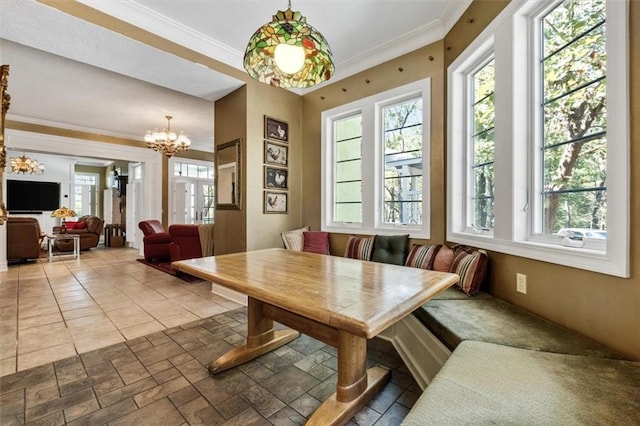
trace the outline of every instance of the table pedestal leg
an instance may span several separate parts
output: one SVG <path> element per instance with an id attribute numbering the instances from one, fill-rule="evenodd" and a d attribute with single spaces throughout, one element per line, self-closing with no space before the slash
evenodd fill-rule
<path id="1" fill-rule="evenodd" d="M 264 317 L 262 311 L 262 302 L 249 297 L 248 299 L 247 320 L 247 336 L 246 343 L 231 350 L 214 361 L 209 366 L 209 374 L 216 374 L 246 362 L 275 349 L 288 343 L 299 336 L 299 332 L 291 329 L 275 331 L 272 319 Z"/>
<path id="2" fill-rule="evenodd" d="M 380 367 L 366 368 L 366 339 L 351 334 L 340 330 L 338 345 L 338 376 L 337 391 L 321 404 L 305 425 L 341 425 L 345 423 L 367 403 L 390 379 L 390 371 Z"/>

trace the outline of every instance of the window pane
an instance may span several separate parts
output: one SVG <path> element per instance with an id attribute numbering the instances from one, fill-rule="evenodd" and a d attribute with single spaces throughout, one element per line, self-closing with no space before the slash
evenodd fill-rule
<path id="1" fill-rule="evenodd" d="M 384 204 L 382 222 L 390 224 L 422 224 L 422 147 L 423 143 L 422 120 L 422 99 L 418 98 L 383 108 L 385 154 Z"/>
<path id="2" fill-rule="evenodd" d="M 604 81 L 600 81 L 574 92 L 547 104 L 544 107 L 544 129 L 545 137 L 544 144 L 549 145 L 573 140 L 594 134 L 606 131 L 606 87 Z"/>
<path id="3" fill-rule="evenodd" d="M 605 61 L 606 55 L 604 43 L 605 30 L 604 22 L 599 27 L 547 58 L 545 62 L 545 68 L 549 70 L 545 75 L 545 83 L 549 89 L 546 95 L 546 99 L 552 99 L 564 93 L 567 89 L 572 90 L 604 76 L 606 65 Z"/>
<path id="4" fill-rule="evenodd" d="M 335 213 L 340 222 L 350 222 L 357 223 L 361 222 L 362 214 L 362 203 L 349 203 L 345 204 L 343 203 L 341 204 L 336 204 Z"/>
<path id="5" fill-rule="evenodd" d="M 550 230 L 549 234 L 556 234 L 562 228 L 578 228 L 600 230 L 606 230 L 606 190 L 594 190 L 592 191 L 587 191 L 547 194 L 544 195 L 544 202 L 550 205 L 558 206 L 553 211 L 554 217 L 549 219 L 549 223 L 553 223 L 553 227 Z M 602 234 L 606 239 L 606 234 Z M 550 209 L 547 213 L 551 213 Z"/>
<path id="6" fill-rule="evenodd" d="M 542 21 L 542 58 L 541 62 L 543 98 L 542 111 L 543 118 L 542 171 L 541 216 L 543 234 L 554 234 L 561 228 L 585 228 L 606 229 L 606 128 L 606 89 L 605 16 L 604 0 L 597 0 L 588 2 L 567 0 L 547 14 Z"/>
<path id="7" fill-rule="evenodd" d="M 605 0 L 570 0 L 562 3 L 546 16 L 543 21 L 544 53 L 543 57 L 547 56 L 558 49 L 568 44 L 573 40 L 600 23 L 605 20 Z"/>
<path id="8" fill-rule="evenodd" d="M 472 189 L 470 196 L 470 206 L 471 222 L 468 226 L 478 229 L 494 229 L 494 185 L 495 135 L 494 131 L 495 121 L 495 71 L 494 60 L 491 60 L 473 75 L 472 83 L 473 87 L 472 93 L 474 97 L 471 101 L 471 107 L 473 120 L 472 149 L 473 160 L 469 165 L 471 169 L 470 182 Z"/>
<path id="9" fill-rule="evenodd" d="M 336 165 L 336 182 L 353 181 L 360 181 L 361 175 L 362 161 L 360 159 L 338 163 Z"/>
<path id="10" fill-rule="evenodd" d="M 362 135 L 361 116 L 357 115 L 334 122 L 335 144 L 335 189 L 334 222 L 362 222 L 362 163 L 361 159 Z"/>

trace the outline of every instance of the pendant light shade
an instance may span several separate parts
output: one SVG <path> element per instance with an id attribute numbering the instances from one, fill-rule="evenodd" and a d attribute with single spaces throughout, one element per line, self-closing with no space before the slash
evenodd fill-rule
<path id="1" fill-rule="evenodd" d="M 259 28 L 250 39 L 244 57 L 244 67 L 251 77 L 263 83 L 284 88 L 307 88 L 323 82 L 331 78 L 335 69 L 329 44 L 320 32 L 306 22 L 306 18 L 298 11 L 292 11 L 290 2 L 287 10 L 277 12 L 273 17 L 272 21 Z"/>

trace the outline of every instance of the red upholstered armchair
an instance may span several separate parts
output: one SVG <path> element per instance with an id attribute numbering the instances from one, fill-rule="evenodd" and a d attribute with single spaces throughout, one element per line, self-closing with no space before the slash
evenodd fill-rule
<path id="1" fill-rule="evenodd" d="M 173 224 L 175 225 L 170 225 L 168 231 L 171 237 L 172 241 L 169 247 L 172 262 L 175 261 L 202 257 L 202 252 L 200 239 L 198 225 L 179 224 Z"/>
<path id="2" fill-rule="evenodd" d="M 169 246 L 172 241 L 170 234 L 164 230 L 161 222 L 157 220 L 147 220 L 139 222 L 138 226 L 144 234 L 143 240 L 145 261 L 149 262 L 156 261 L 160 262 L 169 260 L 170 258 Z"/>

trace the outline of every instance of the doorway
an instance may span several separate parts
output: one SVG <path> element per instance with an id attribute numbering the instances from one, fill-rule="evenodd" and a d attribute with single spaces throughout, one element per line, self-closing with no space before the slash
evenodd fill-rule
<path id="1" fill-rule="evenodd" d="M 169 203 L 169 220 L 171 224 L 205 224 L 214 223 L 215 217 L 215 195 L 214 166 L 212 162 L 182 159 L 170 159 L 169 169 L 173 171 L 170 177 L 170 184 L 172 196 Z"/>

